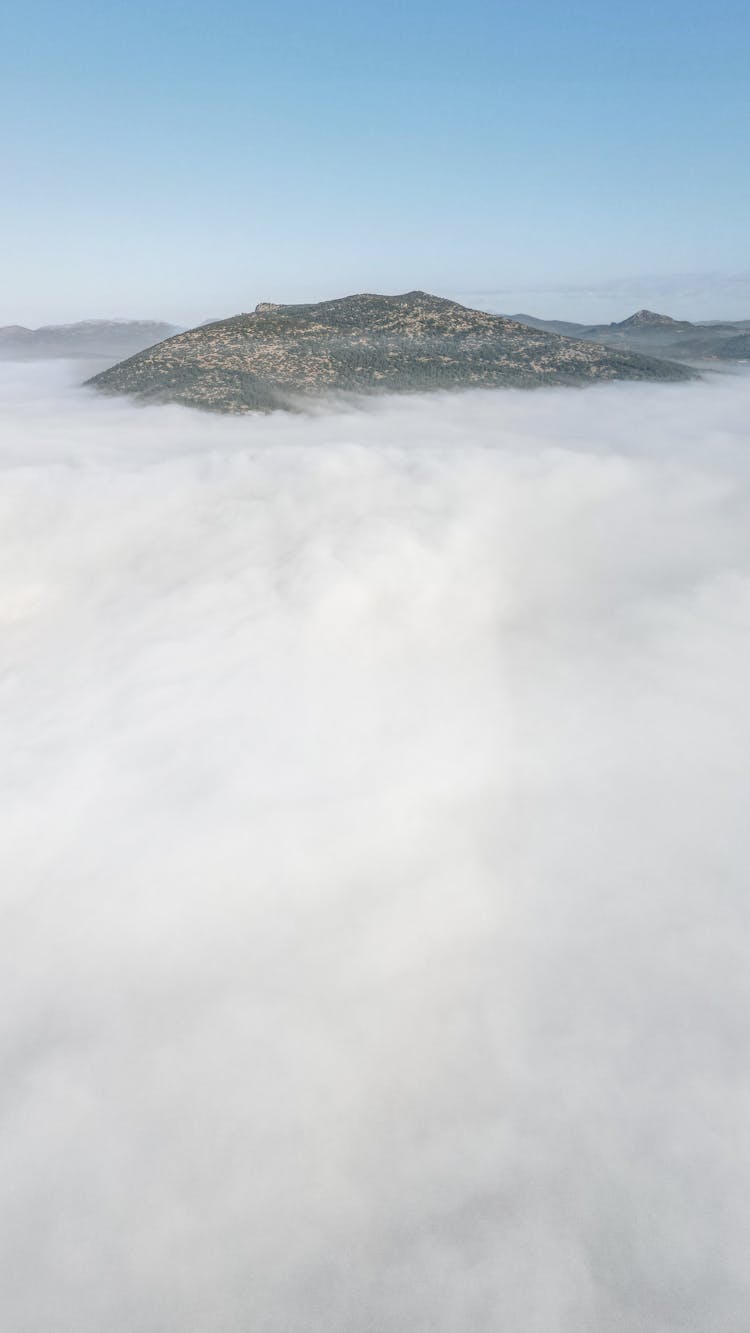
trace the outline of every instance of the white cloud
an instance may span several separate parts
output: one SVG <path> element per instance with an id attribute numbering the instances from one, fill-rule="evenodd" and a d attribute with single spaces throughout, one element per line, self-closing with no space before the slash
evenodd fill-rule
<path id="1" fill-rule="evenodd" d="M 1 367 L 7 422 L 2 444 L 3 834 L 0 1039 L 2 1051 L 3 1325 L 17 1333 L 195 1333 L 212 1330 L 426 1331 L 744 1333 L 747 1321 L 746 1011 L 750 613 L 749 377 L 723 376 L 698 384 L 387 400 L 300 417 L 222 419 L 92 397 L 64 383 L 62 368 Z"/>

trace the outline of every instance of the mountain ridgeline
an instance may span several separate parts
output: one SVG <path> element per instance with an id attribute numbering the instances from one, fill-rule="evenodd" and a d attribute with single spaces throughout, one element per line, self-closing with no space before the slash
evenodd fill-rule
<path id="1" fill-rule="evenodd" d="M 0 360 L 94 359 L 103 358 L 119 360 L 180 332 L 176 326 L 159 321 L 141 320 L 84 320 L 72 324 L 43 326 L 34 329 L 18 325 L 0 326 Z"/>
<path id="2" fill-rule="evenodd" d="M 588 325 L 556 320 L 545 320 L 522 314 L 513 317 L 517 321 L 537 330 L 563 334 L 568 337 L 591 342 L 614 349 L 632 351 L 647 355 L 695 363 L 706 361 L 738 361 L 750 359 L 750 321 L 698 323 L 675 319 L 643 308 L 625 320 L 604 325 Z"/>
<path id="3" fill-rule="evenodd" d="M 209 410 L 233 413 L 303 408 L 312 399 L 344 393 L 367 394 L 487 387 L 581 384 L 613 380 L 681 381 L 693 377 L 688 368 L 628 351 L 615 350 L 530 327 L 504 317 L 470 309 L 452 301 L 417 291 L 397 296 L 361 294 L 315 304 L 297 305 L 259 304 L 255 311 L 188 330 L 143 351 L 93 377 L 88 383 L 104 392 L 137 396 L 140 400 L 177 402 Z"/>

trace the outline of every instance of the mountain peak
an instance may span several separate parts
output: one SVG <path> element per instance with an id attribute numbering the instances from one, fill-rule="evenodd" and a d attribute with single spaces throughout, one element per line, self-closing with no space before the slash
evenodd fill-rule
<path id="1" fill-rule="evenodd" d="M 678 328 L 685 325 L 687 321 L 678 321 L 668 316 L 645 309 L 641 309 L 626 319 L 617 323 L 614 327 L 621 328 L 670 327 Z"/>
<path id="2" fill-rule="evenodd" d="M 497 315 L 470 309 L 453 301 L 416 290 L 392 296 L 363 293 L 312 304 L 260 303 L 253 314 L 242 314 L 190 330 L 150 348 L 94 377 L 90 383 L 107 392 L 134 394 L 144 399 L 181 402 L 213 411 L 238 412 L 299 408 L 307 400 L 336 393 L 424 392 L 445 389 L 580 383 L 621 378 L 666 380 L 692 378 L 691 371 L 654 358 L 566 338 L 524 326 Z"/>

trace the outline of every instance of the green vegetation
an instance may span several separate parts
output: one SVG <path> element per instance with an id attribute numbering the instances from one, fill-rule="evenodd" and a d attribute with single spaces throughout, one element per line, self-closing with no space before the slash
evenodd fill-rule
<path id="1" fill-rule="evenodd" d="M 93 378 L 90 383 L 106 392 L 134 394 L 143 399 L 180 402 L 216 411 L 239 412 L 301 408 L 309 398 L 341 393 L 423 392 L 442 389 L 584 383 L 610 379 L 671 380 L 690 378 L 690 371 L 666 362 L 566 338 L 420 292 L 398 296 L 359 295 L 311 305 L 279 306 L 264 304 L 255 311 L 190 330 L 143 352 Z"/>

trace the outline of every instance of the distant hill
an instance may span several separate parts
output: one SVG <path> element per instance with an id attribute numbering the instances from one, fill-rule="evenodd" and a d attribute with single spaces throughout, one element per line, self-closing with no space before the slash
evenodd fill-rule
<path id="1" fill-rule="evenodd" d="M 723 351 L 724 357 L 741 360 L 750 360 L 750 330 L 745 331 L 729 338 L 723 343 Z"/>
<path id="2" fill-rule="evenodd" d="M 310 398 L 342 392 L 367 393 L 423 391 L 450 388 L 579 384 L 605 380 L 678 380 L 692 377 L 685 368 L 627 352 L 620 352 L 530 328 L 503 317 L 469 309 L 451 301 L 417 291 L 398 296 L 362 294 L 310 305 L 260 304 L 255 311 L 188 330 L 95 376 L 88 383 L 106 392 L 132 394 L 144 399 L 181 402 L 214 411 L 239 412 L 301 407 Z"/>
<path id="3" fill-rule="evenodd" d="M 576 337 L 588 327 L 586 325 L 564 320 L 545 320 L 520 313 L 508 317 L 514 321 L 530 327 L 567 336 Z"/>
<path id="4" fill-rule="evenodd" d="M 661 314 L 645 309 L 641 309 L 626 319 L 609 327 L 624 330 L 665 330 L 671 332 L 692 330 L 696 326 L 687 321 L 678 321 L 669 316 Z"/>
<path id="5" fill-rule="evenodd" d="M 520 315 L 514 318 L 532 328 L 561 334 L 605 346 L 678 361 L 697 362 L 708 360 L 740 360 L 749 358 L 747 332 L 750 327 L 749 321 L 693 323 L 643 309 L 619 322 L 602 325 L 585 325 Z"/>
<path id="6" fill-rule="evenodd" d="M 57 358 L 86 359 L 104 358 L 121 359 L 172 336 L 180 330 L 175 326 L 157 321 L 115 320 L 90 320 L 64 325 L 52 325 L 31 329 L 16 325 L 0 327 L 0 359 L 23 360 Z"/>

